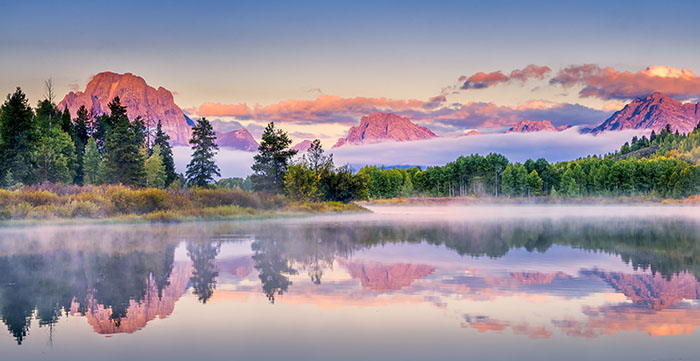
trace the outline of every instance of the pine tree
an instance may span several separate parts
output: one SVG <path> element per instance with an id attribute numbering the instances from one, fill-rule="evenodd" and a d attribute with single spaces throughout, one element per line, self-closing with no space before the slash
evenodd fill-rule
<path id="1" fill-rule="evenodd" d="M 168 186 L 179 177 L 175 170 L 175 165 L 171 146 L 169 142 L 170 137 L 162 130 L 162 125 L 160 119 L 157 124 L 156 133 L 154 141 L 154 147 L 159 145 L 162 161 L 164 166 L 166 177 L 165 186 Z"/>
<path id="2" fill-rule="evenodd" d="M 147 177 L 146 185 L 149 187 L 160 188 L 164 188 L 166 180 L 165 168 L 161 158 L 161 150 L 159 145 L 155 145 L 152 150 L 152 154 L 147 160 L 145 165 Z"/>
<path id="3" fill-rule="evenodd" d="M 528 195 L 530 196 L 535 195 L 540 195 L 542 192 L 543 182 L 536 170 L 532 170 L 527 177 L 527 181 Z"/>
<path id="4" fill-rule="evenodd" d="M 199 119 L 196 125 L 193 129 L 192 137 L 189 142 L 193 151 L 191 160 L 187 166 L 186 172 L 187 184 L 193 186 L 206 187 L 214 181 L 214 176 L 220 176 L 219 167 L 216 165 L 214 157 L 219 148 L 216 142 L 216 135 L 210 123 L 206 118 Z"/>
<path id="5" fill-rule="evenodd" d="M 115 97 L 114 101 L 109 105 L 113 113 L 109 117 L 110 126 L 107 135 L 105 146 L 105 179 L 107 183 L 117 184 L 118 183 L 135 186 L 140 186 L 144 184 L 146 175 L 145 168 L 145 154 L 143 151 L 143 134 L 139 134 L 139 126 L 131 124 L 126 115 L 126 108 L 121 106 L 119 102 L 119 98 Z"/>
<path id="6" fill-rule="evenodd" d="M 89 123 L 90 119 L 86 107 L 82 104 L 77 112 L 77 117 L 74 122 L 75 136 L 75 140 L 76 166 L 74 183 L 81 185 L 83 184 L 83 178 L 84 174 L 83 167 L 85 148 L 89 138 Z"/>
<path id="7" fill-rule="evenodd" d="M 83 180 L 84 184 L 101 184 L 101 172 L 100 168 L 101 160 L 101 156 L 97 147 L 96 141 L 91 137 L 86 144 L 84 157 L 83 164 Z"/>
<path id="8" fill-rule="evenodd" d="M 263 133 L 261 142 L 258 148 L 258 154 L 254 156 L 254 163 L 251 167 L 254 173 L 251 177 L 255 190 L 275 193 L 279 193 L 283 190 L 284 176 L 288 166 L 292 158 L 298 152 L 289 148 L 291 141 L 286 132 L 280 129 L 275 129 L 273 122 L 268 124 Z"/>
<path id="9" fill-rule="evenodd" d="M 22 90 L 18 87 L 13 94 L 8 94 L 7 99 L 0 109 L 0 171 L 4 174 L 10 171 L 16 181 L 26 184 L 32 184 L 36 179 L 36 160 L 35 156 L 38 150 L 39 142 L 39 130 L 32 110 Z"/>

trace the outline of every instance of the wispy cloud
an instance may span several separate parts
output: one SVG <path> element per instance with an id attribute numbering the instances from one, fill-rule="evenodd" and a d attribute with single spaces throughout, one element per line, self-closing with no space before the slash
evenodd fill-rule
<path id="1" fill-rule="evenodd" d="M 459 89 L 482 89 L 508 82 L 517 81 L 523 83 L 530 79 L 544 79 L 544 76 L 552 70 L 546 66 L 539 66 L 532 64 L 524 68 L 513 70 L 509 75 L 505 75 L 501 70 L 489 73 L 479 72 L 468 77 L 463 75 L 458 80 L 461 84 Z"/>

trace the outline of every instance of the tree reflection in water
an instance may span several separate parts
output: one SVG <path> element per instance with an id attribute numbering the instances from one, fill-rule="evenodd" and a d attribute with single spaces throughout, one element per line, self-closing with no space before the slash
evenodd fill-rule
<path id="1" fill-rule="evenodd" d="M 216 279 L 219 274 L 216 266 L 214 263 L 215 257 L 219 254 L 221 246 L 221 242 L 206 243 L 188 242 L 187 247 L 188 256 L 192 262 L 193 271 L 190 280 L 194 293 L 202 303 L 206 303 L 212 296 L 216 287 Z"/>

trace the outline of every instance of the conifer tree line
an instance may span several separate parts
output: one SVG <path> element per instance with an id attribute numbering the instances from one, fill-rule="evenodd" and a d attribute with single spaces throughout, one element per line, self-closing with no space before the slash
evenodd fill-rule
<path id="1" fill-rule="evenodd" d="M 161 188 L 178 185 L 180 178 L 176 172 L 169 136 L 162 130 L 162 125 L 159 120 L 154 130 L 148 128 L 141 116 L 129 121 L 126 107 L 121 104 L 119 97 L 115 97 L 108 105 L 109 112 L 98 116 L 82 105 L 73 117 L 67 109 L 58 109 L 51 96 L 39 101 L 36 108 L 32 108 L 19 86 L 14 93 L 9 94 L 0 108 L 0 172 L 3 187 L 11 188 L 48 182 L 81 185 L 120 184 L 138 187 L 147 186 Z"/>

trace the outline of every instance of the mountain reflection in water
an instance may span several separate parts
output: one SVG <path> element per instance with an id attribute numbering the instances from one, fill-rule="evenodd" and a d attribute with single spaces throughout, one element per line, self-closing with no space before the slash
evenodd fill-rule
<path id="1" fill-rule="evenodd" d="M 352 308 L 402 309 L 404 313 L 423 304 L 434 308 L 456 328 L 471 329 L 478 335 L 510 335 L 529 339 L 610 337 L 621 332 L 636 331 L 652 336 L 694 335 L 700 321 L 700 224 L 695 217 L 626 217 L 608 218 L 586 217 L 530 218 L 508 217 L 486 221 L 469 219 L 422 222 L 408 222 L 398 217 L 373 220 L 369 215 L 367 220 L 357 217 L 325 217 L 295 220 L 205 224 L 7 228 L 0 231 L 0 318 L 18 346 L 40 335 L 34 329 L 47 327 L 50 336 L 70 317 L 84 318 L 97 335 L 141 332 L 157 319 L 165 321 L 178 309 L 184 314 L 202 312 L 216 304 L 226 303 L 233 314 L 239 305 L 254 303 L 262 312 L 289 305 L 288 313 L 306 304 L 325 310 Z M 179 306 L 189 296 L 202 306 L 195 311 L 192 304 Z"/>

